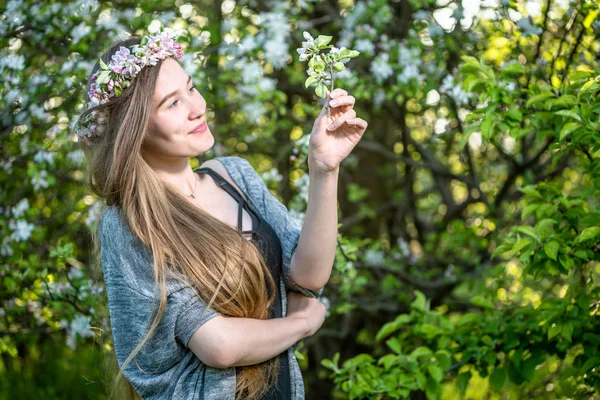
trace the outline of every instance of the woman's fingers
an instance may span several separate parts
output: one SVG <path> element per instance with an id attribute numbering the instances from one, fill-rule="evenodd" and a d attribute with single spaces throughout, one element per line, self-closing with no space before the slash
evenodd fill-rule
<path id="1" fill-rule="evenodd" d="M 353 119 L 356 117 L 356 113 L 354 109 L 352 109 L 343 114 L 338 118 L 331 124 L 328 126 L 327 130 L 332 131 L 336 129 L 349 119 Z"/>
<path id="2" fill-rule="evenodd" d="M 326 94 L 331 98 L 336 98 L 341 96 L 345 96 L 349 93 L 348 92 L 340 88 L 336 88 L 331 92 L 327 91 Z"/>
<path id="3" fill-rule="evenodd" d="M 343 95 L 332 99 L 331 101 L 330 99 L 329 105 L 333 107 L 337 107 L 348 106 L 353 107 L 355 103 L 355 98 L 352 96 L 347 95 Z"/>
<path id="4" fill-rule="evenodd" d="M 364 120 L 360 118 L 353 118 L 355 119 L 350 119 L 346 120 L 346 123 L 351 126 L 356 127 L 358 127 L 362 129 L 366 129 L 368 125 L 368 123 Z"/>

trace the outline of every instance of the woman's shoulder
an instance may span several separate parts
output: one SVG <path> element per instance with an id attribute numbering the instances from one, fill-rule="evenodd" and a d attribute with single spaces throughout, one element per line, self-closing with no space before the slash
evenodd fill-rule
<path id="1" fill-rule="evenodd" d="M 121 231 L 123 227 L 123 215 L 121 209 L 116 205 L 108 205 L 103 208 L 100 216 L 99 223 L 98 227 L 100 235 L 111 234 L 117 233 Z"/>
<path id="2" fill-rule="evenodd" d="M 131 248 L 140 249 L 144 248 L 141 242 L 133 234 L 129 228 L 122 211 L 117 205 L 111 205 L 105 207 L 101 214 L 98 229 L 98 233 L 101 245 L 109 250 L 123 251 Z"/>
<path id="3" fill-rule="evenodd" d="M 246 159 L 236 156 L 225 156 L 221 157 L 217 157 L 206 161 L 200 167 L 210 167 L 222 176 L 239 191 L 240 191 L 248 197 L 253 197 L 253 189 L 262 182 L 261 178 L 251 165 Z"/>

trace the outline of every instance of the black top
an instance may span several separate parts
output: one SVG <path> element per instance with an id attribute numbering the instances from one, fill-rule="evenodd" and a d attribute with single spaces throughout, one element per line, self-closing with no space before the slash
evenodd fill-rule
<path id="1" fill-rule="evenodd" d="M 269 311 L 269 318 L 275 318 L 282 317 L 282 311 L 280 287 L 279 283 L 282 269 L 282 250 L 280 241 L 272 227 L 254 209 L 243 197 L 236 188 L 215 171 L 208 167 L 203 167 L 195 170 L 196 173 L 208 173 L 215 181 L 222 188 L 236 200 L 239 204 L 237 230 L 244 234 L 251 234 L 251 242 L 259 249 L 272 276 L 275 283 L 275 300 Z M 279 355 L 279 366 L 278 381 L 276 386 L 271 388 L 260 400 L 287 400 L 291 399 L 291 392 L 290 373 L 287 352 L 286 350 Z M 252 219 L 252 225 L 253 229 L 242 231 L 242 211 L 244 207 Z M 270 295 L 269 285 L 267 287 Z"/>

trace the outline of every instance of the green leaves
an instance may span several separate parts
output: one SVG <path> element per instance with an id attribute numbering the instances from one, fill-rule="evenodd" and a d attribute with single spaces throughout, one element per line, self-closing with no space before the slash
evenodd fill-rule
<path id="1" fill-rule="evenodd" d="M 547 91 L 540 93 L 530 97 L 526 103 L 526 106 L 529 107 L 536 105 L 543 104 L 545 100 L 555 97 L 555 94 L 551 92 Z"/>
<path id="2" fill-rule="evenodd" d="M 478 306 L 490 309 L 494 309 L 495 307 L 492 301 L 484 296 L 482 295 L 479 295 L 475 296 L 470 299 L 471 303 L 472 303 Z"/>
<path id="3" fill-rule="evenodd" d="M 560 333 L 562 330 L 562 326 L 557 324 L 553 324 L 548 328 L 547 333 L 548 340 L 550 340 Z"/>
<path id="4" fill-rule="evenodd" d="M 461 373 L 457 376 L 456 382 L 458 387 L 462 394 L 464 394 L 465 393 L 472 375 L 470 371 L 465 372 Z"/>
<path id="5" fill-rule="evenodd" d="M 596 78 L 590 80 L 584 84 L 578 92 L 577 96 L 579 98 L 588 96 L 593 95 L 599 90 L 600 90 L 600 83 Z"/>
<path id="6" fill-rule="evenodd" d="M 497 367 L 499 368 L 495 368 L 489 378 L 490 385 L 493 390 L 497 392 L 501 390 L 505 384 L 506 380 L 506 372 L 505 368 L 501 367 Z"/>
<path id="7" fill-rule="evenodd" d="M 318 80 L 316 76 L 310 76 L 306 79 L 305 83 L 305 87 L 307 88 L 311 85 L 318 82 Z"/>
<path id="8" fill-rule="evenodd" d="M 516 76 L 521 75 L 525 73 L 525 69 L 523 65 L 522 65 L 518 62 L 511 62 L 506 65 L 502 70 L 502 74 L 508 76 Z"/>
<path id="9" fill-rule="evenodd" d="M 423 293 L 419 291 L 415 291 L 415 294 L 416 298 L 411 305 L 411 308 L 421 311 L 425 312 L 429 310 L 429 301 L 428 301 Z"/>
<path id="10" fill-rule="evenodd" d="M 394 321 L 384 324 L 377 334 L 375 340 L 379 342 L 386 337 L 395 332 L 403 326 L 411 321 L 411 315 L 402 314 L 397 317 Z"/>
<path id="11" fill-rule="evenodd" d="M 594 227 L 590 227 L 586 228 L 576 237 L 575 242 L 576 243 L 580 243 L 587 240 L 596 239 L 600 234 L 600 227 L 596 226 Z"/>
<path id="12" fill-rule="evenodd" d="M 327 88 L 323 83 L 319 83 L 316 88 L 316 94 L 321 98 L 325 98 L 326 96 Z"/>
<path id="13" fill-rule="evenodd" d="M 107 64 L 100 58 L 99 57 L 98 62 L 99 64 L 101 69 L 105 70 L 109 70 L 109 68 Z"/>
<path id="14" fill-rule="evenodd" d="M 316 46 L 317 44 L 318 49 L 324 49 L 331 41 L 333 36 L 319 35 L 315 41 Z"/>
<path id="15" fill-rule="evenodd" d="M 582 126 L 580 123 L 573 122 L 569 122 L 564 125 L 560 133 L 560 135 L 559 139 L 562 141 L 573 132 Z"/>
<path id="16" fill-rule="evenodd" d="M 556 115 L 559 115 L 574 119 L 579 120 L 577 121 L 582 121 L 581 116 L 574 111 L 572 110 L 561 110 L 556 112 Z"/>
<path id="17" fill-rule="evenodd" d="M 316 55 L 311 58 L 309 62 L 309 68 L 313 69 L 315 73 L 323 72 L 325 69 L 326 65 L 321 56 Z"/>
<path id="18" fill-rule="evenodd" d="M 338 365 L 340 354 L 336 352 L 332 360 L 326 359 L 321 360 L 321 365 L 335 372 L 335 373 L 339 373 L 341 372 Z"/>
<path id="19" fill-rule="evenodd" d="M 357 56 L 361 53 L 355 50 L 346 49 L 342 49 L 340 52 L 340 54 L 339 58 L 342 59 L 348 58 L 349 59 L 357 57 Z"/>
<path id="20" fill-rule="evenodd" d="M 331 91 L 334 87 L 335 77 L 335 72 L 340 72 L 345 70 L 344 62 L 351 58 L 357 57 L 360 53 L 356 51 L 344 48 L 338 49 L 330 45 L 333 36 L 320 35 L 314 40 L 306 30 L 303 34 L 307 42 L 303 42 L 303 47 L 297 49 L 300 61 L 304 61 L 308 60 L 308 72 L 309 76 L 304 83 L 306 88 L 316 83 L 315 91 L 316 95 L 321 98 L 325 98 L 327 90 L 326 82 L 330 81 Z M 331 49 L 330 53 L 323 53 L 324 49 Z"/>
<path id="21" fill-rule="evenodd" d="M 336 62 L 333 66 L 333 67 L 337 72 L 341 72 L 345 70 L 345 65 L 341 62 Z"/>
<path id="22" fill-rule="evenodd" d="M 443 370 L 437 365 L 433 364 L 429 364 L 427 368 L 428 371 L 431 376 L 435 381 L 440 382 L 443 380 L 444 374 Z"/>
<path id="23" fill-rule="evenodd" d="M 544 250 L 547 256 L 553 260 L 557 261 L 558 252 L 560 247 L 559 243 L 555 241 L 552 241 L 544 245 Z"/>
<path id="24" fill-rule="evenodd" d="M 539 241 L 539 238 L 534 228 L 530 226 L 518 226 L 517 228 L 516 226 L 516 231 L 524 234 L 531 237 L 537 241 Z"/>

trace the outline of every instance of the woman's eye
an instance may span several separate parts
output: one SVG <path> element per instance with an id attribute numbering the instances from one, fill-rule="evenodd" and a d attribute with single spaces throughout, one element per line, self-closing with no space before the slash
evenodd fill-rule
<path id="1" fill-rule="evenodd" d="M 172 106 L 177 103 L 180 100 L 176 100 L 170 104 L 168 108 L 170 109 L 174 107 Z M 193 86 L 187 91 L 191 91 L 195 89 L 195 86 Z"/>

